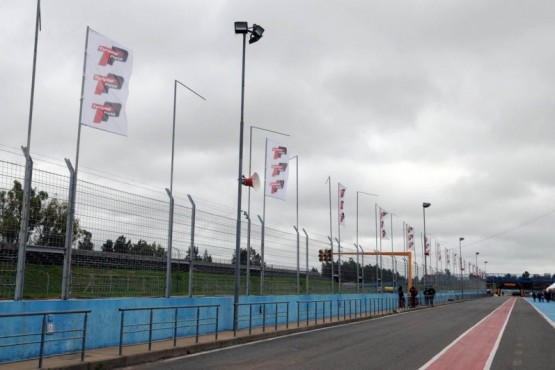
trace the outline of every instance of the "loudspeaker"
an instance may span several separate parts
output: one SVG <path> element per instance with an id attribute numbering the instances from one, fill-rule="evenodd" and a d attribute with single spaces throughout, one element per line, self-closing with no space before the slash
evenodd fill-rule
<path id="1" fill-rule="evenodd" d="M 243 185 L 250 187 L 251 187 L 256 191 L 258 191 L 260 188 L 260 180 L 259 176 L 255 171 L 251 177 L 243 178 Z"/>

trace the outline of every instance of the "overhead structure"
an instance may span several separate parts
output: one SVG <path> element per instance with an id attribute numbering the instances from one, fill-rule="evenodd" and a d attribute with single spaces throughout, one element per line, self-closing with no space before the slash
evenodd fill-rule
<path id="1" fill-rule="evenodd" d="M 340 253 L 332 253 L 335 255 L 368 255 L 375 256 L 373 255 L 392 256 L 401 256 L 408 258 L 407 281 L 408 279 L 407 285 L 407 289 L 410 290 L 412 286 L 412 252 L 342 252 Z"/>

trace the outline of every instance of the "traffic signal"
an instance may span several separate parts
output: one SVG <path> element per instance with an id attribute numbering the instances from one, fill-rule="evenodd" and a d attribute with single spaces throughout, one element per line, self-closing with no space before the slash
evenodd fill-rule
<path id="1" fill-rule="evenodd" d="M 325 261 L 325 251 L 322 249 L 320 249 L 319 252 L 319 261 L 321 262 Z"/>
<path id="2" fill-rule="evenodd" d="M 329 262 L 333 261 L 332 260 L 332 256 L 331 249 L 326 249 L 324 255 L 324 261 Z"/>

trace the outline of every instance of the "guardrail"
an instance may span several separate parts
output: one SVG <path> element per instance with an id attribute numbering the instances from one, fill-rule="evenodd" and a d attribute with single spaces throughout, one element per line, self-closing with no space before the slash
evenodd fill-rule
<path id="1" fill-rule="evenodd" d="M 0 314 L 0 323 L 3 318 L 26 317 L 38 317 L 42 316 L 42 319 L 35 320 L 31 320 L 25 325 L 19 325 L 18 329 L 29 328 L 30 332 L 18 333 L 14 333 L 0 336 L 0 347 L 27 346 L 39 345 L 38 354 L 38 368 L 42 368 L 43 360 L 45 351 L 45 347 L 48 343 L 81 340 L 81 362 L 85 361 L 84 360 L 86 344 L 87 321 L 90 310 L 74 311 L 52 311 L 28 313 L 20 313 Z M 67 325 L 62 325 L 61 330 L 56 330 L 54 324 L 54 315 L 80 315 L 83 314 L 83 326 L 79 329 L 73 328 Z M 72 350 L 63 354 L 75 353 Z M 71 324 L 71 320 L 64 321 Z M 6 328 L 2 324 L 0 327 Z M 36 327 L 40 325 L 40 330 Z M 47 335 L 52 336 L 47 339 Z"/>
<path id="2" fill-rule="evenodd" d="M 321 317 L 323 323 L 327 322 L 326 321 L 326 307 L 329 306 L 328 315 L 329 320 L 331 323 L 333 319 L 332 308 L 332 300 L 308 300 L 304 301 L 297 301 L 297 327 L 301 326 L 300 325 L 301 317 L 303 313 L 306 318 L 306 325 L 309 326 L 309 320 L 312 313 L 314 317 L 314 324 L 318 324 L 318 319 Z M 301 310 L 302 307 L 306 307 L 304 311 Z M 318 310 L 321 305 L 321 311 Z M 319 316 L 319 312 L 323 313 Z"/>
<path id="3" fill-rule="evenodd" d="M 120 326 L 119 355 L 122 355 L 124 335 L 132 335 L 136 337 L 132 344 L 148 343 L 148 350 L 151 351 L 153 341 L 173 338 L 173 346 L 177 346 L 177 338 L 188 337 L 194 336 L 187 334 L 194 331 L 195 342 L 198 343 L 201 327 L 214 327 L 215 342 L 218 340 L 219 316 L 219 309 L 220 305 L 189 305 L 185 306 L 171 306 L 136 308 L 120 308 L 121 315 Z M 154 313 L 158 311 L 166 311 L 168 310 L 174 310 L 173 320 L 169 320 L 162 317 L 160 321 L 156 320 Z M 132 319 L 130 323 L 125 324 L 125 314 L 132 312 L 140 312 L 140 314 Z M 143 333 L 148 333 L 148 340 L 141 339 Z M 187 312 L 193 312 L 194 317 L 190 318 L 186 316 Z M 154 338 L 154 332 L 160 332 L 160 338 Z M 183 311 L 185 317 L 180 318 L 179 313 Z M 181 329 L 183 335 L 178 335 Z M 148 312 L 148 317 L 145 321 L 145 317 Z"/>
<path id="4" fill-rule="evenodd" d="M 277 331 L 280 318 L 283 318 L 283 322 L 286 324 L 286 328 L 288 328 L 289 322 L 289 302 L 285 301 L 279 302 L 266 302 L 244 303 L 238 303 L 238 325 L 242 322 L 248 322 L 249 335 L 252 334 L 253 321 L 261 323 L 261 325 L 256 325 L 257 327 L 261 326 L 264 333 L 268 319 L 274 318 L 273 319 L 274 330 Z M 240 307 L 248 307 L 248 314 L 241 314 Z M 257 306 L 259 306 L 258 312 L 253 313 L 253 309 Z M 268 306 L 273 308 L 274 313 L 267 309 Z M 237 327 L 234 330 L 234 338 L 237 334 Z M 285 311 L 279 309 L 285 306 Z"/>

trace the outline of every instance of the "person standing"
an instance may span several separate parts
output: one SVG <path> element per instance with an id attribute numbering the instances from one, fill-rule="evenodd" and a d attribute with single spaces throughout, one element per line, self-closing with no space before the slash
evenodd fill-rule
<path id="1" fill-rule="evenodd" d="M 399 308 L 402 309 L 405 307 L 405 299 L 403 290 L 402 286 L 399 286 L 398 288 L 399 304 Z"/>
<path id="2" fill-rule="evenodd" d="M 415 308 L 416 306 L 417 295 L 418 293 L 417 289 L 413 286 L 409 289 L 410 297 L 410 308 Z"/>
<path id="3" fill-rule="evenodd" d="M 429 302 L 433 308 L 434 305 L 434 300 L 436 293 L 435 289 L 431 286 L 428 288 Z"/>

